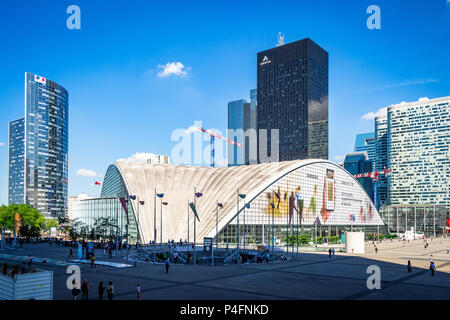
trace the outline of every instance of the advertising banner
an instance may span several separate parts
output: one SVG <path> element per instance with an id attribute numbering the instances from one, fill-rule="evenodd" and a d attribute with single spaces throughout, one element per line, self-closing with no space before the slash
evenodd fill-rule
<path id="1" fill-rule="evenodd" d="M 205 237 L 203 241 L 204 245 L 203 249 L 205 253 L 206 252 L 211 252 L 213 248 L 213 238 L 211 238 Z"/>

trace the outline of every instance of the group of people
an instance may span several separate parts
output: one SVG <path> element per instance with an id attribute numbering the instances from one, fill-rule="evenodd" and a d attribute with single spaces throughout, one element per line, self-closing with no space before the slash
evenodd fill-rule
<path id="1" fill-rule="evenodd" d="M 75 280 L 72 282 L 74 285 L 71 291 L 72 292 L 73 300 L 77 300 L 77 297 L 80 292 L 82 293 L 82 299 L 84 300 L 88 300 L 90 287 L 89 289 L 89 283 L 85 279 L 81 285 L 80 289 L 77 288 L 75 284 Z M 101 281 L 98 286 L 98 300 L 103 300 L 104 294 L 106 289 L 108 301 L 109 300 L 113 300 L 114 294 L 114 286 L 112 282 L 113 281 L 109 281 L 108 286 L 104 285 L 103 281 Z M 139 294 L 140 296 L 140 291 Z"/>

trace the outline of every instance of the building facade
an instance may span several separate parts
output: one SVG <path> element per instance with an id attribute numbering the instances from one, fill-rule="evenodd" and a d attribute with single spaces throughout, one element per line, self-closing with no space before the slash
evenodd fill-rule
<path id="1" fill-rule="evenodd" d="M 368 159 L 372 161 L 373 165 L 372 170 L 376 169 L 375 168 L 375 134 L 376 133 L 373 132 L 369 133 L 357 134 L 356 136 L 354 148 L 354 152 L 367 152 L 368 156 Z"/>
<path id="2" fill-rule="evenodd" d="M 379 116 L 375 118 L 375 171 L 381 171 L 388 167 L 388 160 L 387 140 L 388 132 L 387 115 L 383 116 Z M 388 186 L 387 177 L 381 174 L 375 182 L 375 202 L 377 207 L 384 206 L 388 205 Z"/>
<path id="3" fill-rule="evenodd" d="M 251 164 L 257 163 L 257 106 L 255 90 L 251 90 L 250 93 L 251 100 L 244 99 L 233 101 L 228 104 L 228 138 L 240 144 L 240 146 L 232 144 L 228 144 L 228 166 L 233 166 Z"/>
<path id="4" fill-rule="evenodd" d="M 387 145 L 388 153 L 388 167 L 392 170 L 388 180 L 388 204 L 393 205 L 422 204 L 441 205 L 450 207 L 450 97 L 431 99 L 423 98 L 415 102 L 405 103 L 389 106 L 387 111 L 388 125 Z"/>
<path id="5" fill-rule="evenodd" d="M 350 154 L 346 154 L 343 165 L 346 170 L 353 175 L 370 172 L 372 171 L 373 163 L 368 157 L 367 150 L 362 152 L 355 152 Z M 357 178 L 357 180 L 365 190 L 371 200 L 373 201 L 374 197 L 373 183 L 372 178 L 368 177 L 362 178 Z"/>
<path id="6" fill-rule="evenodd" d="M 9 122 L 9 176 L 8 199 L 9 204 L 19 204 L 24 202 L 24 168 L 25 138 L 25 118 Z"/>
<path id="7" fill-rule="evenodd" d="M 279 130 L 279 140 L 271 142 L 271 132 L 267 132 L 267 139 L 258 134 L 258 162 L 265 162 L 265 155 L 273 158 L 272 151 L 274 144 L 278 143 L 278 155 L 279 161 L 313 158 L 320 159 L 328 159 L 328 53 L 307 37 L 306 39 L 297 41 L 257 53 L 257 86 L 258 108 L 257 122 L 258 130 L 265 129 L 270 130 L 275 129 Z"/>
<path id="8" fill-rule="evenodd" d="M 25 107 L 24 130 L 24 155 L 23 176 L 24 180 L 23 191 L 17 189 L 17 194 L 23 193 L 23 197 L 20 203 L 25 203 L 35 208 L 47 217 L 66 214 L 68 177 L 68 94 L 65 88 L 50 80 L 40 76 L 25 72 Z M 14 181 L 23 173 L 19 173 L 10 180 L 10 188 Z"/>
<path id="9" fill-rule="evenodd" d="M 338 235 L 350 229 L 372 232 L 384 224 L 369 197 L 361 186 L 346 170 L 332 162 L 325 160 L 297 160 L 290 161 L 220 168 L 196 167 L 173 165 L 155 165 L 125 161 L 118 161 L 109 166 L 105 175 L 101 198 L 78 201 L 81 205 L 75 215 L 81 217 L 89 224 L 95 223 L 95 218 L 108 216 L 112 219 L 124 219 L 125 211 L 119 200 L 121 197 L 127 200 L 130 236 L 137 238 L 144 244 L 154 240 L 184 239 L 193 243 L 194 235 L 194 216 L 188 204 L 194 201 L 194 190 L 201 191 L 200 196 L 196 198 L 196 208 L 199 218 L 196 222 L 196 238 L 199 243 L 206 237 L 212 237 L 223 243 L 250 245 L 269 244 L 273 240 L 285 246 L 287 238 L 300 234 L 308 234 L 312 237 L 316 230 L 319 235 Z M 157 194 L 164 195 L 160 199 Z"/>

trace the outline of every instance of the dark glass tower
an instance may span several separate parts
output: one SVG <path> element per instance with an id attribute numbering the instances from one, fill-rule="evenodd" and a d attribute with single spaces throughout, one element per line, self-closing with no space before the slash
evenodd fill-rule
<path id="1" fill-rule="evenodd" d="M 36 208 L 43 214 L 49 216 L 64 215 L 67 203 L 68 181 L 68 93 L 65 88 L 50 80 L 30 73 L 25 73 L 25 183 L 24 202 Z"/>
<path id="2" fill-rule="evenodd" d="M 25 119 L 21 118 L 10 122 L 9 125 L 9 175 L 8 198 L 9 204 L 20 204 L 24 202 L 24 151 L 25 145 L 24 141 L 25 123 Z"/>
<path id="3" fill-rule="evenodd" d="M 307 38 L 257 53 L 257 85 L 258 107 L 257 121 L 258 129 L 279 129 L 279 161 L 311 158 L 328 159 L 328 53 L 310 39 Z M 270 132 L 267 136 L 267 154 L 271 155 L 271 147 Z M 259 150 L 258 158 L 261 163 L 260 154 L 266 152 L 266 150 Z M 262 148 L 260 141 L 258 139 L 258 149 Z"/>

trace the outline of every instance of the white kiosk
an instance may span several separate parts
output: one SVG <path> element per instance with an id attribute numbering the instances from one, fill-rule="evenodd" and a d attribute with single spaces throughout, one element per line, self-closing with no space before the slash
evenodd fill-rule
<path id="1" fill-rule="evenodd" d="M 348 253 L 363 254 L 365 253 L 365 246 L 364 239 L 365 241 L 365 236 L 364 232 L 346 232 L 346 252 Z"/>

